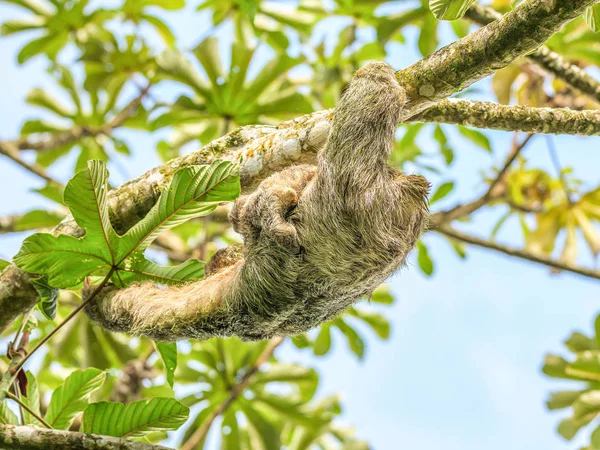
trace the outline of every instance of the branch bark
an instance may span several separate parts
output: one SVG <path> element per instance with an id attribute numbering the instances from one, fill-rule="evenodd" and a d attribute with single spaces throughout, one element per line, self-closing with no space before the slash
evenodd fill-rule
<path id="1" fill-rule="evenodd" d="M 449 99 L 439 103 L 416 116 L 410 117 L 409 122 L 432 122 L 445 123 L 507 131 L 534 133 L 594 136 L 600 135 L 600 110 L 577 111 L 566 108 L 539 108 L 517 105 L 503 105 L 490 102 L 481 102 L 459 99 Z"/>
<path id="2" fill-rule="evenodd" d="M 565 23 L 581 14 L 598 0 L 528 0 L 500 19 L 397 73 L 398 82 L 408 91 L 408 102 L 400 120 L 406 120 L 478 80 L 505 66 L 515 59 L 534 51 Z M 160 190 L 177 169 L 187 165 L 204 164 L 215 159 L 234 160 L 241 162 L 240 174 L 244 191 L 252 190 L 264 177 L 289 165 L 314 161 L 317 151 L 325 142 L 329 128 L 330 111 L 320 111 L 284 124 L 276 129 L 269 127 L 246 127 L 217 140 L 197 152 L 171 161 L 122 186 L 110 195 L 111 218 L 118 232 L 124 232 L 145 215 L 156 201 Z M 37 302 L 37 295 L 25 274 L 11 265 L 0 277 L 0 333 L 19 315 L 29 309 Z M 66 233 L 80 237 L 82 232 L 73 221 L 66 220 L 55 229 L 55 233 Z M 16 288 L 15 281 L 22 282 L 21 289 Z"/>
<path id="3" fill-rule="evenodd" d="M 527 59 L 536 64 L 550 74 L 568 84 L 582 93 L 600 105 L 600 83 L 580 68 L 567 62 L 562 56 L 554 52 L 544 45 L 533 53 L 527 56 Z M 466 16 L 472 21 L 480 25 L 487 25 L 501 18 L 502 14 L 489 7 L 476 3 L 467 11 Z"/>
<path id="4" fill-rule="evenodd" d="M 510 12 L 493 22 L 397 73 L 398 82 L 407 90 L 409 99 L 405 112 L 404 120 L 419 113 L 428 107 L 462 90 L 479 80 L 506 66 L 519 57 L 524 56 L 536 50 L 566 23 L 584 13 L 586 9 L 598 0 L 530 0 L 522 3 Z"/>
<path id="5" fill-rule="evenodd" d="M 106 436 L 40 428 L 32 426 L 26 426 L 4 425 L 0 424 L 0 448 L 8 448 L 16 450 L 78 450 L 82 449 L 95 450 L 169 450 L 167 447 Z"/>
<path id="6" fill-rule="evenodd" d="M 525 250 L 518 249 L 480 238 L 458 231 L 446 225 L 436 228 L 434 231 L 453 239 L 469 244 L 499 252 L 509 256 L 514 257 L 550 267 L 559 271 L 565 271 L 580 275 L 589 278 L 600 280 L 600 271 L 585 268 L 564 263 L 543 255 L 538 255 Z"/>

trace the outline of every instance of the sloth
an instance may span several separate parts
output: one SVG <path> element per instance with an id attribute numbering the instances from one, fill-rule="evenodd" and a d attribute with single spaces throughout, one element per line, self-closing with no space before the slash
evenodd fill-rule
<path id="1" fill-rule="evenodd" d="M 406 102 L 406 94 L 395 78 L 394 69 L 382 62 L 373 62 L 358 70 L 344 92 L 334 112 L 333 124 L 325 146 L 319 154 L 316 166 L 300 165 L 288 168 L 264 180 L 253 193 L 237 198 L 229 217 L 234 229 L 243 236 L 243 247 L 230 247 L 216 253 L 206 266 L 204 279 L 179 286 L 161 286 L 146 280 L 121 289 L 109 284 L 101 290 L 84 309 L 90 318 L 108 330 L 146 336 L 161 341 L 236 336 L 244 340 L 258 340 L 299 334 L 335 317 L 360 299 L 370 296 L 375 288 L 403 265 L 427 224 L 429 183 L 423 176 L 406 175 L 387 165 L 400 113 Z M 89 287 L 83 291 L 84 300 L 89 298 L 93 289 Z"/>

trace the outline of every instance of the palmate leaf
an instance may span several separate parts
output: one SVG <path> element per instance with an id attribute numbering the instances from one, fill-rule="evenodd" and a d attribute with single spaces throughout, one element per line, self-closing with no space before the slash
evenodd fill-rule
<path id="1" fill-rule="evenodd" d="M 125 405 L 121 403 L 102 402 L 90 404 L 86 409 L 83 416 L 83 432 L 120 437 L 139 437 L 154 431 L 160 431 L 177 430 L 188 418 L 190 409 L 172 398 L 162 398 L 158 397 L 147 401 L 140 401 Z"/>
<path id="2" fill-rule="evenodd" d="M 92 236 L 88 235 L 81 239 L 66 235 L 55 236 L 44 233 L 38 233 L 31 236 L 24 241 L 19 252 L 14 258 L 15 264 L 25 271 L 32 273 L 47 275 L 49 284 L 53 287 L 60 288 L 67 288 L 79 284 L 86 276 L 108 270 L 111 264 L 110 253 L 106 247 L 102 247 L 100 242 Z"/>
<path id="3" fill-rule="evenodd" d="M 236 166 L 230 162 L 217 161 L 208 166 L 196 166 L 184 168 L 176 172 L 170 185 L 163 190 L 159 200 L 143 220 L 122 236 L 117 235 L 110 223 L 106 196 L 108 189 L 108 173 L 102 161 L 89 161 L 87 170 L 80 172 L 69 182 L 65 190 L 64 199 L 77 223 L 86 230 L 85 236 L 80 238 L 64 235 L 55 236 L 42 233 L 35 234 L 26 239 L 14 260 L 19 267 L 26 271 L 47 276 L 49 287 L 64 288 L 74 286 L 90 275 L 104 275 L 112 269 L 116 272 L 114 280 L 127 283 L 149 279 L 162 284 L 175 284 L 202 278 L 204 271 L 204 263 L 196 260 L 190 260 L 177 266 L 163 267 L 145 259 L 143 252 L 159 234 L 187 220 L 210 213 L 222 202 L 234 200 L 240 193 L 239 177 Z"/>
<path id="4" fill-rule="evenodd" d="M 159 234 L 190 219 L 208 214 L 216 209 L 220 203 L 233 200 L 239 196 L 240 190 L 239 179 L 236 166 L 226 161 L 218 161 L 208 166 L 196 166 L 183 169 L 175 174 L 169 188 L 164 189 L 157 203 L 143 220 L 134 226 L 123 238 L 123 242 L 118 256 L 119 260 L 126 258 L 136 251 L 144 251 Z"/>
<path id="5" fill-rule="evenodd" d="M 117 249 L 119 239 L 110 222 L 106 198 L 108 190 L 108 172 L 104 163 L 98 160 L 93 160 L 87 162 L 87 170 L 78 173 L 69 182 L 65 191 L 64 200 L 78 225 L 86 230 L 86 235 L 92 235 L 98 237 L 104 241 L 104 247 L 110 251 L 110 260 L 113 265 L 116 261 L 112 251 Z"/>
<path id="6" fill-rule="evenodd" d="M 67 377 L 63 384 L 54 390 L 45 419 L 54 429 L 67 429 L 71 423 L 76 414 L 84 410 L 88 404 L 90 394 L 101 386 L 104 382 L 106 374 L 101 370 L 93 368 L 83 370 L 77 370 Z"/>

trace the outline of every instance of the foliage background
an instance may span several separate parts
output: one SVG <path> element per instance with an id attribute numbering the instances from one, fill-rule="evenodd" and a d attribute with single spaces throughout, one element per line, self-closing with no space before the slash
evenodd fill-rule
<path id="1" fill-rule="evenodd" d="M 436 267 L 432 277 L 423 274 L 413 256 L 409 268 L 389 281 L 396 301 L 391 308 L 373 304 L 369 308 L 384 313 L 393 326 L 391 336 L 385 343 L 362 325 L 357 326 L 366 338 L 367 350 L 362 361 L 348 351 L 346 342 L 337 335 L 332 350 L 320 359 L 287 343 L 277 351 L 281 361 L 296 362 L 316 368 L 321 378 L 317 399 L 339 392 L 343 402 L 342 422 L 356 426 L 358 437 L 365 439 L 376 449 L 407 447 L 460 449 L 565 448 L 565 441 L 554 432 L 559 417 L 547 413 L 544 403 L 549 390 L 564 386 L 540 374 L 544 352 L 558 351 L 560 342 L 576 327 L 589 334 L 597 309 L 597 282 L 570 275 L 550 276 L 546 268 L 512 260 L 482 250 L 469 248 L 467 261 L 462 261 L 442 237 L 427 235 L 424 240 Z M 34 85 L 60 96 L 52 77 L 45 72 L 48 62 L 39 56 L 22 65 L 15 64 L 18 50 L 32 37 L 22 34 L 0 40 L 0 105 L 0 138 L 13 138 L 25 118 L 41 117 L 38 109 L 26 104 L 24 99 Z M 481 173 L 500 163 L 510 146 L 509 133 L 486 132 L 494 148 L 491 155 L 458 135 L 453 127 L 447 127 L 457 157 L 450 169 L 441 164 L 441 175 L 427 173 L 436 187 L 448 180 L 456 181 L 453 193 L 435 205 L 434 211 L 485 191 Z M 132 152 L 130 156 L 117 155 L 108 163 L 115 186 L 161 163 L 156 151 L 157 143 L 170 137 L 169 129 L 152 132 L 121 130 L 116 134 L 129 142 Z M 0 216 L 22 213 L 29 209 L 55 207 L 31 190 L 44 186 L 39 180 L 4 160 L 0 161 Z M 159 13 L 176 35 L 178 48 L 188 49 L 210 34 L 218 36 L 221 50 L 225 55 L 232 35 L 231 24 L 212 29 L 208 12 L 195 12 L 196 2 L 188 2 L 184 10 Z M 593 138 L 554 137 L 562 166 L 571 168 L 590 188 L 598 184 L 600 161 L 597 140 Z M 419 59 L 419 27 L 408 27 L 403 31 L 406 43 L 393 42 L 386 45 L 386 61 L 398 69 Z M 307 48 L 325 39 L 326 47 L 332 49 L 349 18 L 331 17 L 317 24 Z M 544 137 L 540 137 L 527 148 L 526 155 L 532 165 L 554 172 Z M 484 210 L 465 228 L 485 235 L 502 215 L 499 211 Z M 77 157 L 70 155 L 51 166 L 48 172 L 64 183 L 72 176 Z M 0 236 L 0 258 L 9 259 L 15 254 L 26 233 Z M 183 91 L 179 84 L 164 82 L 152 89 L 152 96 L 168 103 Z M 523 238 L 517 220 L 512 221 L 500 233 L 497 239 L 520 244 Z M 488 79 L 472 87 L 471 98 L 495 100 Z M 418 1 L 389 3 L 376 11 L 381 16 L 417 6 Z M 0 22 L 25 15 L 21 9 L 2 3 L 0 7 Z M 164 45 L 146 24 L 138 28 L 154 50 Z M 441 44 L 456 39 L 449 23 L 438 24 Z M 360 43 L 375 40 L 374 29 L 361 29 L 357 35 Z M 272 51 L 263 44 L 257 52 L 257 65 L 271 58 Z M 421 136 L 418 141 L 424 150 L 438 148 L 429 136 Z M 296 77 L 312 76 L 312 71 L 305 65 L 291 72 Z M 60 58 L 71 65 L 77 54 L 69 47 Z M 289 52 L 296 56 L 301 49 L 293 37 Z M 81 67 L 72 64 L 77 78 L 82 76 Z M 408 172 L 422 170 L 409 163 L 405 168 Z M 587 446 L 589 436 L 580 436 L 580 443 Z M 102 0 L 103 7 L 121 4 Z M 130 96 L 136 94 L 135 86 L 127 87 Z M 130 26 L 124 32 L 135 32 L 137 28 Z M 212 449 L 218 438 L 212 433 Z M 584 254 L 582 262 L 591 263 Z M 196 143 L 185 150 L 196 149 Z"/>

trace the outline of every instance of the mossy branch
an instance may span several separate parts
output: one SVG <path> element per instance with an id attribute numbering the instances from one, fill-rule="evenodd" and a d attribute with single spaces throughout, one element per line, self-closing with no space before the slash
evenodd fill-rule
<path id="1" fill-rule="evenodd" d="M 600 83 L 580 68 L 566 61 L 562 56 L 551 50 L 547 46 L 543 46 L 534 52 L 526 56 L 527 59 L 536 64 L 550 74 L 566 83 L 580 92 L 596 103 L 600 104 Z M 487 25 L 501 18 L 502 15 L 490 7 L 476 3 L 467 11 L 466 16 L 472 21 L 480 25 Z"/>
<path id="2" fill-rule="evenodd" d="M 0 424 L 0 448 L 8 448 L 16 450 L 78 450 L 83 449 L 96 450 L 169 450 L 167 447 L 113 437 L 58 430 L 45 429 L 33 426 L 26 426 L 4 425 Z"/>
<path id="3" fill-rule="evenodd" d="M 408 121 L 413 122 L 432 122 L 457 124 L 479 128 L 485 128 L 498 130 L 531 133 L 576 135 L 585 136 L 600 136 L 600 110 L 577 111 L 566 108 L 539 108 L 517 105 L 503 105 L 490 102 L 481 102 L 459 99 L 448 99 L 437 104 L 416 116 L 411 117 Z"/>

